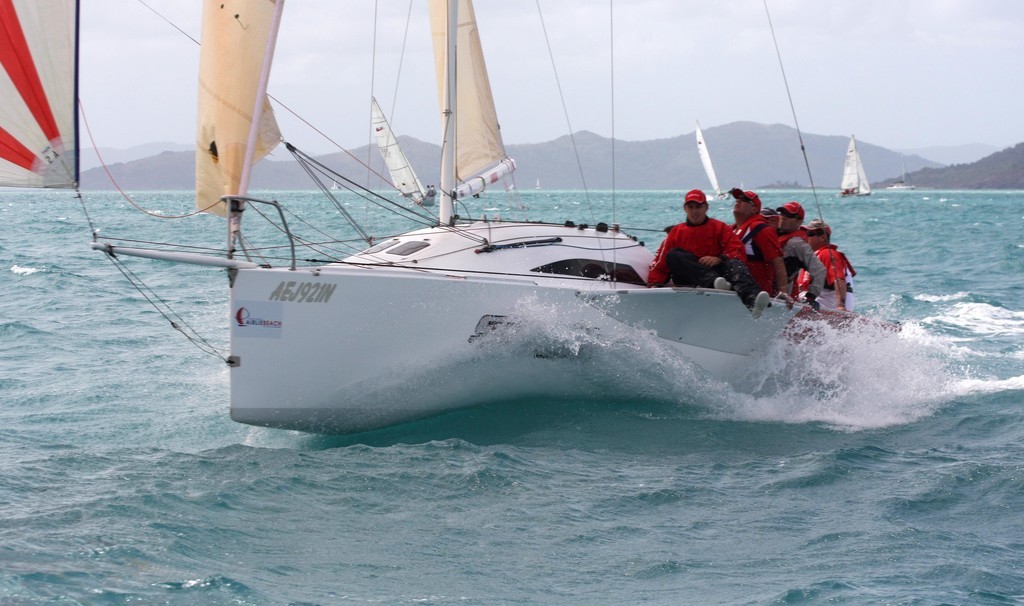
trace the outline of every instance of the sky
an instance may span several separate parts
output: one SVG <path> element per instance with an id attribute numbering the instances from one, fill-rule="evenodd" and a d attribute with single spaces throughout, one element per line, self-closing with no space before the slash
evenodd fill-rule
<path id="1" fill-rule="evenodd" d="M 763 0 L 491 0 L 475 0 L 476 14 L 505 143 L 539 143 L 583 129 L 629 141 L 668 138 L 692 132 L 698 120 L 704 129 L 737 121 L 795 125 L 784 82 L 788 82 L 798 125 L 803 133 L 848 136 L 896 150 L 975 143 L 1008 147 L 1024 141 L 1020 106 L 1024 97 L 1024 2 L 1013 0 L 766 0 L 786 76 L 784 81 Z M 370 143 L 369 96 L 375 93 L 397 133 L 436 143 L 440 138 L 440 122 L 425 0 L 287 0 L 270 81 L 270 94 L 287 108 L 274 108 L 284 137 L 314 154 Z M 79 96 L 97 148 L 124 148 L 159 141 L 190 143 L 194 140 L 198 47 L 200 0 L 104 0 L 82 3 Z M 323 136 L 302 123 L 311 122 Z"/>

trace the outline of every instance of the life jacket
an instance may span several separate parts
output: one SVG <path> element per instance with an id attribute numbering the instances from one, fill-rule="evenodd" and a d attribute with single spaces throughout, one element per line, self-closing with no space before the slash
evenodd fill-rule
<path id="1" fill-rule="evenodd" d="M 741 239 L 741 242 L 744 246 L 748 261 L 755 262 L 764 262 L 764 255 L 753 239 L 760 231 L 770 226 L 766 223 L 759 223 L 751 228 Z"/>
<path id="2" fill-rule="evenodd" d="M 851 277 L 856 275 L 856 272 L 845 255 L 837 249 L 835 245 L 830 244 L 819 249 L 816 253 L 818 257 L 822 262 L 826 269 L 826 280 L 824 288 L 831 290 L 835 290 L 835 280 L 840 276 L 845 280 L 848 272 Z M 848 286 L 848 290 L 852 293 L 852 288 Z"/>

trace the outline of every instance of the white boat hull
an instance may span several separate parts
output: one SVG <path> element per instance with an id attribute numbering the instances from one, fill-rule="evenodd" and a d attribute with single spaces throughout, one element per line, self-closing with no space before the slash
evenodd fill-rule
<path id="1" fill-rule="evenodd" d="M 350 433 L 375 429 L 481 403 L 534 396 L 562 397 L 579 392 L 584 375 L 567 377 L 557 358 L 586 358 L 571 333 L 635 330 L 639 336 L 657 335 L 659 342 L 702 366 L 717 377 L 730 378 L 749 361 L 748 357 L 767 341 L 778 336 L 793 313 L 780 305 L 755 320 L 733 292 L 698 289 L 648 289 L 631 285 L 613 291 L 608 282 L 588 281 L 578 284 L 546 277 L 536 279 L 451 275 L 402 269 L 331 266 L 314 270 L 240 269 L 232 290 L 232 323 L 231 416 L 237 422 L 323 433 Z M 536 333 L 525 327 L 539 314 L 562 335 Z"/>

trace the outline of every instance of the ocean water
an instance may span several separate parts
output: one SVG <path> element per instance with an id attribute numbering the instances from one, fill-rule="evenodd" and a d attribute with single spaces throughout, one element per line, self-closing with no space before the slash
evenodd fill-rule
<path id="1" fill-rule="evenodd" d="M 228 368 L 181 337 L 102 254 L 88 249 L 89 231 L 80 203 L 67 193 L 1 191 L 0 207 L 0 604 L 1024 604 L 1024 192 L 885 191 L 851 201 L 820 194 L 820 209 L 856 268 L 858 312 L 902 325 L 898 335 L 870 327 L 778 345 L 750 368 L 758 389 L 744 394 L 653 348 L 584 342 L 608 358 L 611 373 L 578 399 L 513 401 L 489 404 L 365 435 L 333 437 L 243 426 L 228 419 Z M 681 214 L 679 192 L 529 192 L 518 197 L 532 219 L 617 222 L 653 247 Z M 227 348 L 227 288 L 221 271 L 132 258 L 127 265 L 215 347 Z M 89 215 L 102 234 L 222 246 L 222 220 L 206 216 L 171 222 L 141 215 L 116 193 L 84 194 Z M 180 192 L 137 193 L 138 204 L 168 214 L 188 212 L 190 195 Z M 278 199 L 340 230 L 345 229 L 332 210 L 316 210 L 311 194 L 277 194 Z M 519 217 L 515 203 L 488 194 L 464 213 Z M 797 199 L 818 215 L 808 192 L 765 192 L 766 204 Z M 356 200 L 347 200 L 354 215 L 383 230 Z M 725 219 L 730 205 L 715 201 L 711 215 Z"/>

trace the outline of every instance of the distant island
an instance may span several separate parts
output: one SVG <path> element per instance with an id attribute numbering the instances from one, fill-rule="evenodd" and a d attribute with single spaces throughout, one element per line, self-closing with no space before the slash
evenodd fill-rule
<path id="1" fill-rule="evenodd" d="M 506 146 L 509 155 L 517 161 L 516 182 L 528 190 L 539 180 L 545 189 L 611 189 L 613 184 L 618 189 L 682 190 L 709 187 L 696 148 L 694 133 L 647 141 L 614 141 L 615 160 L 612 164 L 612 139 L 584 131 L 543 143 Z M 811 186 L 796 130 L 784 125 L 739 122 L 703 129 L 722 188 L 745 184 L 749 187 L 797 189 Z M 858 140 L 858 147 L 869 178 L 878 189 L 900 180 L 904 164 L 907 170 L 906 180 L 918 188 L 967 189 L 1024 189 L 1024 144 L 998 151 L 975 162 L 948 166 L 914 154 L 908 155 Z M 194 151 L 166 151 L 140 159 L 107 164 L 120 187 L 130 190 L 188 190 L 194 188 Z M 815 186 L 820 190 L 838 189 L 848 137 L 802 134 Z M 379 189 L 388 186 L 380 176 L 386 173 L 376 149 L 363 148 L 323 155 L 317 159 L 361 185 Z M 285 190 L 292 189 L 307 190 L 313 187 L 304 171 L 281 148 L 254 168 L 253 189 Z M 398 137 L 415 170 L 425 183 L 435 183 L 440 159 L 440 146 L 404 136 Z M 115 188 L 102 167 L 82 172 L 81 188 L 91 190 L 107 190 Z M 370 159 L 372 172 L 351 157 Z M 579 164 L 573 154 L 574 148 L 579 154 Z"/>

